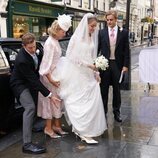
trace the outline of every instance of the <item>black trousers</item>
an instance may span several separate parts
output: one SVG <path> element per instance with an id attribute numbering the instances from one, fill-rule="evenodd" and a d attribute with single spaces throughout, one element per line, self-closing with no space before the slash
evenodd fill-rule
<path id="1" fill-rule="evenodd" d="M 102 71 L 100 72 L 101 82 L 100 86 L 101 88 L 101 93 L 104 106 L 105 114 L 108 112 L 108 98 L 109 90 L 109 86 L 112 85 L 113 91 L 113 97 L 112 101 L 113 111 L 114 115 L 120 115 L 121 98 L 120 87 L 119 80 L 121 72 L 120 71 L 117 65 L 115 60 L 109 60 L 109 67 L 106 71 Z"/>

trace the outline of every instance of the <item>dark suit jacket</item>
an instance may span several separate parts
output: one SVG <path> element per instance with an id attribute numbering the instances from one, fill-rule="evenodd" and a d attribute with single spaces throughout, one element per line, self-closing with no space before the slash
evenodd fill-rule
<path id="1" fill-rule="evenodd" d="M 115 59 L 119 69 L 120 69 L 121 72 L 123 66 L 128 67 L 129 67 L 129 46 L 128 31 L 124 29 L 121 31 L 120 32 L 120 28 L 118 28 L 118 32 L 116 41 L 115 54 Z M 105 56 L 108 60 L 110 56 L 110 44 L 109 40 L 108 27 L 104 28 L 104 29 L 99 31 L 99 35 L 98 40 L 99 38 L 98 45 L 98 54 L 100 54 L 104 56 Z"/>
<path id="2" fill-rule="evenodd" d="M 21 48 L 16 59 L 13 72 L 11 76 L 10 83 L 12 89 L 16 97 L 19 98 L 20 95 L 24 89 L 28 88 L 30 91 L 31 92 L 36 92 L 40 91 L 44 96 L 48 96 L 50 92 L 40 81 L 39 78 L 38 70 L 39 68 L 39 64 L 37 70 L 35 70 L 35 66 L 33 58 L 26 52 L 24 48 Z"/>

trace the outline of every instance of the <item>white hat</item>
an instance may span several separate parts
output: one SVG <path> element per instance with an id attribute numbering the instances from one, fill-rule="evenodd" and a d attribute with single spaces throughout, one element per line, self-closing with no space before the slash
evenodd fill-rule
<path id="1" fill-rule="evenodd" d="M 67 30 L 71 27 L 69 26 L 73 26 L 71 24 L 71 17 L 68 15 L 62 14 L 64 15 L 60 15 L 56 18 L 58 19 L 58 23 L 62 30 L 63 29 L 65 31 L 69 31 Z"/>

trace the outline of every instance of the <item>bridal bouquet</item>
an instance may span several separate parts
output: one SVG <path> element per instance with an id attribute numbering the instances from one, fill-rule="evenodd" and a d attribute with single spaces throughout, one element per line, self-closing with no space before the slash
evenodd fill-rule
<path id="1" fill-rule="evenodd" d="M 95 65 L 97 69 L 105 70 L 109 67 L 108 60 L 102 55 L 98 57 L 97 57 L 94 62 Z"/>

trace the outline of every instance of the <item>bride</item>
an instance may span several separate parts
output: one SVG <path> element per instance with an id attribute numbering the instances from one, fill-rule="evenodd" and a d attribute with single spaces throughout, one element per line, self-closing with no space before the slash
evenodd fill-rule
<path id="1" fill-rule="evenodd" d="M 92 138 L 101 135 L 107 128 L 104 111 L 100 90 L 100 79 L 99 74 L 95 71 L 96 69 L 93 63 L 97 53 L 97 20 L 95 16 L 91 13 L 87 13 L 83 18 L 79 24 L 70 40 L 66 54 L 66 57 L 62 57 L 59 61 L 57 65 L 56 70 L 52 76 L 56 76 L 56 80 L 60 81 L 59 95 L 64 102 L 68 123 L 72 125 L 72 131 L 88 144 L 94 144 L 99 143 Z"/>

